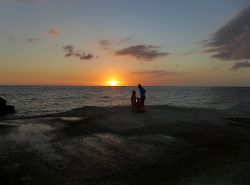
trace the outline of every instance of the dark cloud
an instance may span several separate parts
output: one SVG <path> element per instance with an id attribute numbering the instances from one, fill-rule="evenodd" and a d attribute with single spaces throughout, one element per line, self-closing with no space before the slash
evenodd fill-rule
<path id="1" fill-rule="evenodd" d="M 27 38 L 26 41 L 29 42 L 35 42 L 39 40 L 39 38 Z"/>
<path id="2" fill-rule="evenodd" d="M 94 55 L 87 53 L 84 51 L 79 50 L 75 50 L 73 45 L 67 45 L 63 47 L 63 49 L 65 52 L 65 57 L 76 57 L 82 60 L 89 60 L 95 57 L 94 56 Z"/>
<path id="3" fill-rule="evenodd" d="M 150 61 L 160 57 L 162 57 L 166 56 L 170 53 L 157 51 L 161 48 L 160 47 L 152 45 L 134 45 L 136 46 L 131 46 L 124 49 L 119 50 L 115 52 L 115 55 L 118 56 L 122 56 L 126 55 L 134 57 L 139 60 L 146 60 Z"/>
<path id="4" fill-rule="evenodd" d="M 57 36 L 61 33 L 59 31 L 54 29 L 50 29 L 48 32 L 49 35 L 53 36 Z"/>
<path id="5" fill-rule="evenodd" d="M 242 10 L 232 19 L 226 24 L 213 34 L 213 35 L 210 39 L 201 41 L 201 42 L 204 46 L 208 48 L 205 52 L 211 52 L 215 53 L 211 56 L 221 59 L 226 60 L 234 60 L 249 59 L 250 57 L 250 5 L 249 5 Z"/>
<path id="6" fill-rule="evenodd" d="M 231 67 L 231 70 L 235 70 L 235 71 L 241 68 L 245 68 L 250 67 L 250 62 L 246 61 L 242 61 L 244 62 L 239 62 L 235 64 L 233 64 L 235 65 Z"/>
<path id="7" fill-rule="evenodd" d="M 152 77 L 157 77 L 169 75 L 175 75 L 181 73 L 179 72 L 170 72 L 163 70 L 150 70 L 146 71 L 140 71 L 134 72 L 131 74 L 136 75 L 148 75 Z"/>

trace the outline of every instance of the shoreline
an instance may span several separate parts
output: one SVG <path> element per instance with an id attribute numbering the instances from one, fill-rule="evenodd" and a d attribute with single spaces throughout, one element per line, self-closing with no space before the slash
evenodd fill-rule
<path id="1" fill-rule="evenodd" d="M 187 185 L 210 184 L 234 184 L 241 185 L 250 183 L 249 173 L 250 169 L 250 117 L 243 114 L 239 114 L 234 112 L 209 109 L 190 108 L 157 105 L 159 106 L 147 106 L 146 113 L 131 114 L 129 106 L 99 107 L 88 106 L 61 113 L 51 114 L 19 119 L 0 120 L 0 184 L 36 184 L 40 185 L 47 184 L 77 185 L 81 184 L 92 185 L 119 184 L 123 185 L 138 184 L 148 185 L 154 184 Z"/>
<path id="2" fill-rule="evenodd" d="M 78 108 L 74 108 L 70 110 L 59 112 L 45 114 L 41 114 L 28 116 L 21 116 L 13 117 L 12 118 L 13 114 L 9 114 L 5 116 L 0 117 L 0 121 L 10 120 L 25 119 L 37 118 L 49 116 L 54 116 L 62 114 L 66 114 L 70 112 L 80 111 L 82 110 L 83 111 L 87 109 L 107 109 L 122 108 L 126 108 L 129 112 L 131 109 L 131 105 L 115 105 L 113 106 L 83 106 Z M 165 104 L 167 105 L 146 105 L 146 108 L 158 108 L 156 107 L 163 108 L 174 109 L 185 110 L 201 111 L 199 110 L 208 111 L 210 112 L 213 111 L 223 114 L 232 114 L 236 116 L 237 115 L 241 117 L 246 117 L 249 115 L 249 111 L 243 111 L 245 112 L 239 111 L 215 108 L 197 107 L 179 106 L 169 105 Z M 139 114 L 141 113 L 136 113 Z"/>

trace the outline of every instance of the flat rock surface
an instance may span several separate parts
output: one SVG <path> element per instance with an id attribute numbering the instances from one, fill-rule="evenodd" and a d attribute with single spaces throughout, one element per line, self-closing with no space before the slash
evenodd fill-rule
<path id="1" fill-rule="evenodd" d="M 214 110 L 160 106 L 148 106 L 146 113 L 131 114 L 130 107 L 86 107 L 62 113 L 37 117 L 0 121 L 0 185 L 20 185 L 24 184 L 37 185 L 111 185 L 161 185 L 165 184 L 172 185 L 204 185 L 209 184 L 213 185 L 250 184 L 250 136 L 249 117 L 231 112 Z"/>

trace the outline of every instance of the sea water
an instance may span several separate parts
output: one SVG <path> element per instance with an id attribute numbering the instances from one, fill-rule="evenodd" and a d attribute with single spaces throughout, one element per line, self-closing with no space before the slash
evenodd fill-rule
<path id="1" fill-rule="evenodd" d="M 39 115 L 61 112 L 85 106 L 107 106 L 130 105 L 130 98 L 133 90 L 136 90 L 138 97 L 139 95 L 138 87 L 80 87 L 50 86 L 0 86 L 0 96 L 7 100 L 8 104 L 14 105 L 17 109 L 17 113 L 10 116 L 11 117 L 19 117 Z M 217 109 L 222 109 L 247 112 L 250 112 L 250 87 L 166 87 L 158 86 L 160 87 L 153 86 L 155 87 L 145 87 L 146 91 L 146 105 L 166 105 L 188 107 L 197 107 Z"/>

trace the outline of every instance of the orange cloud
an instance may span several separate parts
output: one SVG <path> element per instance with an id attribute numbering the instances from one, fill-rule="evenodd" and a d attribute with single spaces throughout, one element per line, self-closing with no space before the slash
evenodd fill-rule
<path id="1" fill-rule="evenodd" d="M 59 31 L 54 29 L 50 29 L 48 32 L 49 35 L 53 36 L 57 36 L 61 33 Z"/>

